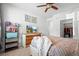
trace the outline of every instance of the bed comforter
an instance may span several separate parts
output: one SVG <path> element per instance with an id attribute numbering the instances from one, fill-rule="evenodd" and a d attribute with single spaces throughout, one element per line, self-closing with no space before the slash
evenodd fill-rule
<path id="1" fill-rule="evenodd" d="M 79 40 L 71 39 L 64 38 L 49 36 L 51 37 L 48 37 L 51 41 L 53 43 L 50 47 L 47 54 L 49 56 L 79 56 Z"/>

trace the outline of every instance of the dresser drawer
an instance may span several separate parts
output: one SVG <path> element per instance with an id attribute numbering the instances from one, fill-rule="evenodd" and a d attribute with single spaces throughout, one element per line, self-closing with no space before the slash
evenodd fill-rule
<path id="1" fill-rule="evenodd" d="M 26 39 L 26 44 L 31 43 L 32 39 L 28 39 L 27 41 Z"/>
<path id="2" fill-rule="evenodd" d="M 33 36 L 26 36 L 27 41 L 29 39 L 33 39 Z"/>
<path id="3" fill-rule="evenodd" d="M 26 47 L 30 45 L 33 38 L 33 37 L 37 36 L 41 36 L 41 34 L 36 33 L 33 33 L 26 35 Z"/>

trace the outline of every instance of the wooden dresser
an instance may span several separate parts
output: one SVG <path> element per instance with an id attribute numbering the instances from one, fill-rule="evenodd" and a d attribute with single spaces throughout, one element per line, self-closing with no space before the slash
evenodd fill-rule
<path id="1" fill-rule="evenodd" d="M 32 40 L 34 36 L 41 36 L 41 33 L 28 33 L 26 36 L 26 47 L 30 47 L 28 46 L 30 45 Z"/>

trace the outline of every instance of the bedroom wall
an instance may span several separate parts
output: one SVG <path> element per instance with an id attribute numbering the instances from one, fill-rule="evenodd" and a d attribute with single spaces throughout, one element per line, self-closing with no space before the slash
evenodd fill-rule
<path id="1" fill-rule="evenodd" d="M 62 13 L 61 17 L 60 14 L 56 14 L 58 15 L 54 15 L 51 19 L 50 17 L 49 26 L 49 35 L 57 36 L 60 37 L 60 21 L 61 19 L 65 19 L 65 17 Z"/>
<path id="2" fill-rule="evenodd" d="M 37 21 L 38 23 L 37 22 L 38 27 L 38 31 L 42 33 L 44 35 L 48 36 L 49 35 L 49 31 L 47 19 L 41 18 L 39 16 Z"/>
<path id="3" fill-rule="evenodd" d="M 38 27 L 38 31 L 43 33 L 44 35 L 48 35 L 47 21 L 47 20 L 42 17 L 36 15 L 31 12 L 29 12 L 26 10 L 24 10 L 15 6 L 8 4 L 2 4 L 2 10 L 4 15 L 3 15 L 5 20 L 10 20 L 8 21 L 16 22 L 22 24 L 24 23 L 25 19 L 25 16 L 26 14 L 37 17 L 37 24 L 36 24 Z M 38 13 L 38 12 L 37 11 L 37 13 Z M 23 23 L 22 23 L 22 22 L 23 22 Z"/>
<path id="4" fill-rule="evenodd" d="M 78 33 L 77 31 L 78 35 L 78 39 L 79 37 L 79 10 L 77 13 L 77 23 L 78 27 L 77 25 L 78 29 Z"/>
<path id="5" fill-rule="evenodd" d="M 37 24 L 36 24 L 38 28 L 38 32 L 42 32 L 44 35 L 48 35 L 48 32 L 47 23 L 46 19 L 43 18 L 38 16 L 31 13 L 26 10 L 24 10 L 15 6 L 8 4 L 1 4 L 1 8 L 2 12 L 1 10 L 2 14 L 2 19 L 6 20 L 4 21 L 8 20 L 12 22 L 13 23 L 17 23 L 21 24 L 21 26 L 19 30 L 20 30 L 20 34 L 22 31 L 22 33 L 26 33 L 26 29 L 25 16 L 27 14 L 31 16 L 33 16 L 37 17 Z M 21 37 L 19 41 L 21 42 Z"/>
<path id="6" fill-rule="evenodd" d="M 24 12 L 22 10 L 18 9 L 15 7 L 7 4 L 3 4 L 1 5 L 1 12 L 2 12 L 2 20 L 4 20 L 4 21 L 11 21 L 12 23 L 18 23 L 18 24 L 21 24 L 21 26 L 24 25 L 25 23 L 24 23 Z M 25 32 L 25 29 L 24 26 L 19 29 L 20 33 L 23 31 L 23 32 Z M 21 44 L 21 37 L 19 37 L 19 44 Z M 21 31 L 21 30 L 23 30 Z M 20 34 L 19 35 L 20 35 Z"/>
<path id="7" fill-rule="evenodd" d="M 74 39 L 78 38 L 78 34 L 79 30 L 78 32 L 77 18 L 77 10 L 74 11 L 70 10 L 66 10 L 68 11 L 63 11 L 58 13 L 52 17 L 53 18 L 48 19 L 49 23 L 49 35 L 57 36 L 60 37 L 60 20 L 62 20 L 73 19 L 73 38 L 76 38 Z"/>

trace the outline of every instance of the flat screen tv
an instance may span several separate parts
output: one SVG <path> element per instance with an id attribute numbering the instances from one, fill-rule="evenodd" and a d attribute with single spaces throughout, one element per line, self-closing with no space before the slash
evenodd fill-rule
<path id="1" fill-rule="evenodd" d="M 18 36 L 18 32 L 6 32 L 6 39 L 8 39 L 17 38 Z"/>

